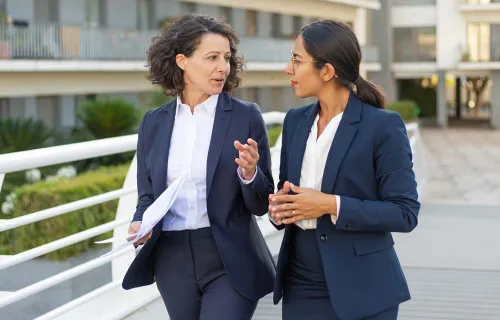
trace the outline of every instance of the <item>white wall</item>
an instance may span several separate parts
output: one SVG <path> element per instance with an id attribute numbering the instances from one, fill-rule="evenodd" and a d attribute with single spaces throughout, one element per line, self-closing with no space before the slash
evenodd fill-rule
<path id="1" fill-rule="evenodd" d="M 459 10 L 459 1 L 439 0 L 437 2 L 437 59 L 438 69 L 449 69 L 455 67 L 461 56 L 460 48 L 466 48 L 466 24 Z"/>
<path id="2" fill-rule="evenodd" d="M 393 6 L 391 10 L 391 19 L 392 27 L 421 27 L 436 26 L 437 22 L 437 11 L 436 6 L 431 5 L 423 6 L 418 6 L 406 5 L 404 6 Z M 439 0 L 441 1 L 445 1 L 452 2 L 456 0 Z"/>

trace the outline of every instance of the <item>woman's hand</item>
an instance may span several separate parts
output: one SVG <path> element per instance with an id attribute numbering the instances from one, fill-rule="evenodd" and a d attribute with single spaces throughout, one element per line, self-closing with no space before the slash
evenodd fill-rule
<path id="1" fill-rule="evenodd" d="M 235 148 L 239 151 L 239 158 L 236 158 L 235 161 L 239 166 L 241 168 L 241 172 L 245 180 L 250 180 L 254 177 L 256 170 L 257 164 L 259 160 L 259 155 L 257 142 L 250 138 L 247 140 L 248 144 L 242 145 L 239 141 L 235 141 L 234 144 Z"/>
<path id="2" fill-rule="evenodd" d="M 138 232 L 139 232 L 142 223 L 137 221 L 131 223 L 128 230 L 128 234 L 134 234 Z M 138 246 L 145 243 L 146 241 L 150 239 L 152 234 L 152 230 L 150 230 L 145 236 L 135 242 L 134 241 L 134 246 Z M 133 240 L 135 236 L 132 236 L 127 238 L 127 241 Z"/>
<path id="3" fill-rule="evenodd" d="M 270 196 L 270 212 L 275 221 L 287 224 L 291 224 L 303 220 L 315 219 L 327 214 L 332 214 L 336 216 L 337 209 L 336 208 L 337 205 L 335 196 L 330 194 L 326 194 L 310 188 L 302 188 L 289 183 L 291 191 L 295 193 L 294 195 L 282 194 L 277 193 Z M 284 189 L 285 185 L 289 182 L 285 182 Z"/>

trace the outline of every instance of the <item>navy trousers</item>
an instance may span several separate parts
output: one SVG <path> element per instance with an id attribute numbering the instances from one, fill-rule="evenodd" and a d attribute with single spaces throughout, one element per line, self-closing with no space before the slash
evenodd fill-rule
<path id="1" fill-rule="evenodd" d="M 257 301 L 251 301 L 242 296 L 233 286 L 226 272 L 211 232 L 210 228 L 201 228 L 203 229 L 163 232 L 155 247 L 155 279 L 159 290 L 168 312 L 171 320 L 250 320 L 255 312 Z"/>
<path id="2" fill-rule="evenodd" d="M 335 313 L 330 300 L 325 278 L 320 254 L 316 238 L 316 230 L 304 230 L 294 225 L 294 229 L 289 262 L 286 273 L 285 284 L 283 295 L 282 312 L 282 320 L 340 320 Z M 393 320 L 397 319 L 398 311 L 397 307 L 364 319 L 354 319 L 357 320 Z"/>

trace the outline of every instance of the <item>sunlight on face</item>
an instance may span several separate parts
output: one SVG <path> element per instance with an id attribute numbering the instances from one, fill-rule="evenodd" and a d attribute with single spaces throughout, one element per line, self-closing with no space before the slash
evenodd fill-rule
<path id="1" fill-rule="evenodd" d="M 291 53 L 291 59 L 285 70 L 285 72 L 291 77 L 291 85 L 295 92 L 296 96 L 303 98 L 315 96 L 317 89 L 324 84 L 319 77 L 319 71 L 314 66 L 314 58 L 308 54 L 305 48 L 302 36 L 299 36 L 296 41 Z"/>
<path id="2" fill-rule="evenodd" d="M 186 89 L 195 92 L 200 92 L 207 95 L 213 95 L 221 93 L 230 70 L 230 66 L 229 62 L 231 55 L 229 40 L 222 35 L 210 33 L 202 36 L 200 44 L 191 57 L 186 58 L 184 73 L 184 77 L 186 84 Z"/>

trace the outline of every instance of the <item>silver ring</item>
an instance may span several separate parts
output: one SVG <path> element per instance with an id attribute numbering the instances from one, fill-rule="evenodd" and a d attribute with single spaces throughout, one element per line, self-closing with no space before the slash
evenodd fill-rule
<path id="1" fill-rule="evenodd" d="M 292 216 L 295 216 L 296 213 L 295 210 L 292 210 Z"/>

